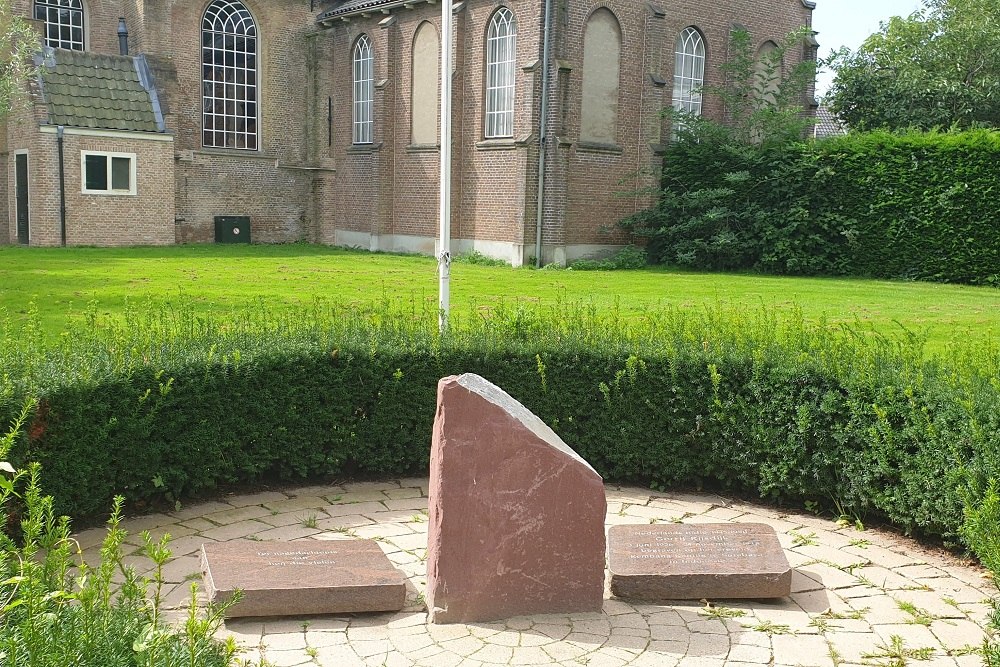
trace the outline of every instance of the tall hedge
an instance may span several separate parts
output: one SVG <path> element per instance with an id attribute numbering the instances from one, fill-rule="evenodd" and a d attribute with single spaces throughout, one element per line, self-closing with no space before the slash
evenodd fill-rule
<path id="1" fill-rule="evenodd" d="M 677 142 L 669 148 L 664 163 L 662 200 L 659 206 L 624 223 L 650 240 L 651 255 L 659 261 L 704 269 L 752 269 L 780 274 L 865 276 L 1000 285 L 1000 206 L 1000 132 L 974 131 L 961 133 L 855 134 L 813 142 L 752 147 L 700 136 Z"/>
<path id="2" fill-rule="evenodd" d="M 962 488 L 984 488 L 1000 474 L 1000 356 L 994 348 L 980 347 L 949 360 L 924 358 L 919 339 L 905 334 L 889 339 L 870 331 L 830 327 L 761 311 L 663 310 L 630 320 L 584 308 L 534 309 L 515 305 L 454 318 L 450 333 L 439 336 L 433 311 L 384 305 L 364 314 L 323 307 L 295 315 L 271 315 L 262 309 L 236 321 L 209 321 L 185 310 L 131 315 L 123 322 L 93 320 L 47 346 L 17 330 L 0 330 L 0 419 L 10 418 L 28 395 L 40 398 L 30 427 L 16 449 L 16 461 L 41 460 L 45 488 L 56 497 L 59 509 L 79 517 L 104 514 L 114 493 L 124 493 L 131 503 L 154 498 L 185 499 L 219 485 L 326 475 L 401 475 L 426 471 L 437 379 L 451 373 L 476 372 L 495 382 L 533 410 L 608 479 L 656 486 L 707 485 L 747 492 L 777 501 L 842 507 L 864 518 L 884 517 L 909 531 L 955 540 L 962 521 Z"/>

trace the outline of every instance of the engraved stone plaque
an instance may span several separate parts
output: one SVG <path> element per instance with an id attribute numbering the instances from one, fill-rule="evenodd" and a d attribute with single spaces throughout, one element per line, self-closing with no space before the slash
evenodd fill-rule
<path id="1" fill-rule="evenodd" d="M 611 527 L 609 534 L 609 564 L 612 594 L 619 597 L 639 600 L 772 598 L 788 596 L 791 591 L 791 569 L 773 528 L 765 524 L 744 523 L 740 524 L 698 524 L 618 525 Z"/>
<path id="2" fill-rule="evenodd" d="M 369 540 L 270 542 L 236 540 L 228 542 L 202 544 L 202 565 L 206 590 L 210 601 L 223 602 L 237 589 L 243 590 L 243 599 L 227 611 L 226 617 L 251 616 L 306 615 L 334 613 L 396 611 L 405 605 L 405 576 L 392 565 L 376 542 Z"/>

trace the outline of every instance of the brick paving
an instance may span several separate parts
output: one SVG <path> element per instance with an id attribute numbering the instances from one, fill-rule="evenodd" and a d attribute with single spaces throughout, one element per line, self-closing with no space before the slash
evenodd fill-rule
<path id="1" fill-rule="evenodd" d="M 691 601 L 642 604 L 607 598 L 602 612 L 518 617 L 493 623 L 428 625 L 423 598 L 425 587 L 427 479 L 416 478 L 380 483 L 360 483 L 251 494 L 187 507 L 176 513 L 151 515 L 122 522 L 134 545 L 140 530 L 173 534 L 173 559 L 165 569 L 167 605 L 179 616 L 190 597 L 191 581 L 201 581 L 197 550 L 202 542 L 241 538 L 295 540 L 376 539 L 389 558 L 409 578 L 406 607 L 399 613 L 229 620 L 221 634 L 233 636 L 244 650 L 240 658 L 254 664 L 275 666 L 364 667 L 487 667 L 493 665 L 562 665 L 566 667 L 709 667 L 763 665 L 817 667 L 853 667 L 857 665 L 925 665 L 929 667 L 974 667 L 984 662 L 974 650 L 982 644 L 993 584 L 978 568 L 893 533 L 874 529 L 861 530 L 807 514 L 789 513 L 709 494 L 657 493 L 635 488 L 608 486 L 608 525 L 661 522 L 761 522 L 774 526 L 794 571 L 792 596 L 778 601 Z M 77 535 L 88 561 L 93 560 L 104 531 L 96 528 Z M 144 562 L 130 554 L 126 560 L 141 567 Z"/>

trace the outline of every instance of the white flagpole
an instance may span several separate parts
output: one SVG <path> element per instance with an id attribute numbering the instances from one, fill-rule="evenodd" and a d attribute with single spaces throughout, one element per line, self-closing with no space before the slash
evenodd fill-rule
<path id="1" fill-rule="evenodd" d="M 438 262 L 439 266 L 439 327 L 442 332 L 447 328 L 450 305 L 450 283 L 451 185 L 452 129 L 451 125 L 452 89 L 452 0 L 441 0 L 441 70 L 440 75 L 441 89 L 440 151 L 440 232 Z"/>

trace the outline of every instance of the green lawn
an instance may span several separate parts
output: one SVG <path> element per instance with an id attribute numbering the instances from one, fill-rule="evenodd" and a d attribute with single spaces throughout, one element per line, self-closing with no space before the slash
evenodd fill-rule
<path id="1" fill-rule="evenodd" d="M 343 302 L 365 302 L 390 296 L 437 302 L 436 262 L 432 258 L 373 254 L 298 244 L 270 246 L 193 245 L 158 248 L 100 249 L 96 248 L 44 249 L 0 246 L 0 307 L 16 320 L 23 319 L 31 301 L 36 304 L 44 329 L 55 335 L 66 325 L 68 315 L 78 316 L 93 302 L 101 313 L 121 313 L 127 299 L 139 304 L 191 300 L 206 311 L 221 313 L 261 300 L 277 308 L 293 308 L 311 303 L 316 297 Z M 800 307 L 807 317 L 841 321 L 864 320 L 887 329 L 899 322 L 912 330 L 927 331 L 933 349 L 950 342 L 994 336 L 1000 329 L 1000 290 L 956 285 L 862 280 L 795 278 L 734 274 L 707 274 L 658 269 L 613 272 L 543 271 L 454 263 L 452 273 L 452 304 L 456 311 L 502 299 L 538 302 L 581 301 L 604 307 L 618 306 L 626 312 L 668 305 L 695 307 L 705 304 L 741 304 L 782 308 Z"/>

